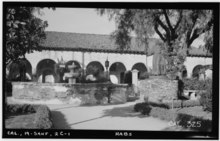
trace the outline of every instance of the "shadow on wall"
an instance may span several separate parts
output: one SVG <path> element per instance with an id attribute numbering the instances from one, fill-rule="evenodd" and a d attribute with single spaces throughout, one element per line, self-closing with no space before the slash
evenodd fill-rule
<path id="1" fill-rule="evenodd" d="M 67 122 L 64 116 L 61 112 L 57 111 L 51 111 L 52 118 L 53 122 L 53 128 L 51 129 L 71 129 L 71 128 Z"/>

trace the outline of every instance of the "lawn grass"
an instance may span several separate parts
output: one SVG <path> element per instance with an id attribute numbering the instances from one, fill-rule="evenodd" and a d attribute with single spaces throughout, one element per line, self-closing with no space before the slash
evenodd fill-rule
<path id="1" fill-rule="evenodd" d="M 212 120 L 212 112 L 204 111 L 202 106 L 194 106 L 196 107 L 191 107 L 177 108 L 173 110 L 177 113 L 179 113 L 186 114 L 198 117 L 202 117 L 204 119 Z"/>
<path id="2" fill-rule="evenodd" d="M 32 113 L 28 114 L 7 114 L 6 116 L 5 123 L 5 127 L 9 129 L 30 129 L 34 127 L 35 126 L 34 123 L 35 125 L 34 121 L 35 121 L 34 119 L 36 114 L 35 113 Z"/>
<path id="3" fill-rule="evenodd" d="M 177 123 L 177 125 L 172 126 L 164 130 L 167 131 L 211 131 L 212 125 L 212 112 L 204 111 L 202 106 L 186 107 L 182 108 L 178 108 L 170 109 L 165 106 L 157 105 L 158 104 L 144 103 L 139 103 L 134 106 L 134 111 L 139 112 L 143 113 L 142 114 L 150 116 L 161 119 L 161 120 L 165 120 L 169 122 Z"/>

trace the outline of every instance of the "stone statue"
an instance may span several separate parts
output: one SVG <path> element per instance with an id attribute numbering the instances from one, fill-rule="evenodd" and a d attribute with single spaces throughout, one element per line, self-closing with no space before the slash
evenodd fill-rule
<path id="1" fill-rule="evenodd" d="M 161 53 L 161 44 L 158 42 L 156 42 L 156 43 L 150 46 L 149 45 L 149 49 L 150 53 L 149 51 L 148 55 L 152 55 L 153 53 L 153 64 L 152 73 L 155 75 L 162 75 L 166 73 L 166 61 L 162 54 Z"/>

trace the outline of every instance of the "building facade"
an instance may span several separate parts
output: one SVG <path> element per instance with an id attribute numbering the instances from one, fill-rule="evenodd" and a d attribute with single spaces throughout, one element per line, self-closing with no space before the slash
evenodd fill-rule
<path id="1" fill-rule="evenodd" d="M 104 72 L 109 71 L 110 75 L 114 75 L 118 79 L 118 83 L 123 83 L 123 77 L 125 72 L 131 71 L 135 69 L 141 72 L 151 72 L 153 65 L 153 59 L 154 53 L 153 49 L 157 44 L 157 39 L 150 40 L 149 48 L 152 50 L 148 52 L 148 56 L 146 56 L 145 47 L 141 45 L 136 44 L 135 40 L 132 38 L 130 49 L 125 51 L 118 49 L 113 40 L 107 35 L 85 34 L 70 33 L 56 32 L 46 32 L 46 40 L 42 43 L 41 47 L 42 51 L 35 51 L 32 53 L 26 54 L 26 71 L 31 80 L 42 82 L 56 82 L 56 74 L 54 68 L 55 64 L 59 63 L 59 60 L 63 60 L 66 64 L 70 65 L 73 61 L 79 68 L 86 70 L 89 66 L 94 66 L 98 68 Z M 198 65 L 212 65 L 212 59 L 211 55 L 207 55 L 206 52 L 194 48 L 194 50 L 192 50 L 184 63 L 187 71 L 187 77 L 191 77 L 194 68 Z M 16 77 L 16 71 L 11 69 L 13 68 L 8 66 L 9 70 L 9 75 Z M 105 65 L 106 60 L 110 61 L 109 62 L 109 66 L 107 69 Z"/>

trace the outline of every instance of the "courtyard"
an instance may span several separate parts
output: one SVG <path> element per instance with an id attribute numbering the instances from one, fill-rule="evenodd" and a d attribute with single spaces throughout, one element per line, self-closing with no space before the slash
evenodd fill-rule
<path id="1" fill-rule="evenodd" d="M 116 105 L 96 106 L 87 106 L 77 107 L 69 105 L 48 105 L 51 110 L 52 115 L 54 123 L 54 128 L 57 129 L 77 129 L 98 130 L 161 130 L 167 127 L 168 127 L 168 122 L 164 121 L 151 117 L 147 117 L 138 113 L 134 112 L 133 107 L 133 105 L 137 102 L 131 102 L 129 103 Z"/>
<path id="2" fill-rule="evenodd" d="M 4 128 L 8 130 L 17 129 L 38 129 L 47 131 L 60 130 L 70 131 L 83 130 L 91 130 L 164 131 L 213 132 L 213 93 L 212 89 L 213 79 L 213 20 L 213 10 L 175 9 L 122 9 L 69 8 L 13 7 L 8 7 L 6 11 L 7 16 L 6 49 L 6 54 L 4 86 Z M 111 27 L 108 32 L 87 32 L 80 32 L 76 29 L 72 30 L 72 25 L 81 30 L 87 27 L 94 30 Z M 59 23 L 57 20 L 71 24 L 67 30 L 57 30 L 57 27 L 65 27 L 65 23 Z M 69 15 L 70 18 L 61 20 L 68 13 L 77 13 Z M 107 21 L 99 25 L 101 16 Z M 29 27 L 36 26 L 29 36 Z M 36 11 L 42 11 L 46 13 L 38 16 Z M 109 26 L 112 19 L 114 27 Z M 54 27 L 50 30 L 46 30 L 47 27 Z M 107 16 L 115 18 L 107 20 Z M 48 26 L 58 22 L 56 26 Z M 87 26 L 81 23 L 89 23 Z M 34 21 L 28 23 L 30 19 Z M 78 14 L 82 14 L 79 18 Z"/>

